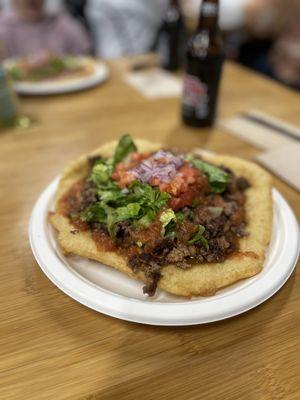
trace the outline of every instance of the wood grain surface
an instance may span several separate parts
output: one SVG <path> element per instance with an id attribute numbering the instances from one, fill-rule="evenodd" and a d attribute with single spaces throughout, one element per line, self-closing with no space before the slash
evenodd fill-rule
<path id="1" fill-rule="evenodd" d="M 0 135 L 0 257 L 1 262 L 0 279 L 1 313 L 0 398 L 7 400 L 41 400 L 45 399 L 96 400 L 176 399 L 191 400 L 300 400 L 300 286 L 299 271 L 295 272 L 283 288 L 271 299 L 255 309 L 240 316 L 226 321 L 200 326 L 175 328 L 140 325 L 115 319 L 90 310 L 71 299 L 52 284 L 37 266 L 30 249 L 27 230 L 30 213 L 39 194 L 70 160 L 128 131 L 135 137 L 147 138 L 184 149 L 199 147 L 249 158 L 259 150 L 216 128 L 203 130 L 189 129 L 181 125 L 179 115 L 179 99 L 148 101 L 123 82 L 122 76 L 131 61 L 122 59 L 111 63 L 111 77 L 103 86 L 80 93 L 53 97 L 21 99 L 22 111 L 36 117 L 37 123 L 27 130 L 3 131 Z M 220 96 L 220 116 L 228 116 L 254 107 L 290 122 L 300 125 L 300 103 L 299 94 L 228 62 L 225 69 Z M 275 184 L 300 217 L 299 194 L 275 178 Z"/>

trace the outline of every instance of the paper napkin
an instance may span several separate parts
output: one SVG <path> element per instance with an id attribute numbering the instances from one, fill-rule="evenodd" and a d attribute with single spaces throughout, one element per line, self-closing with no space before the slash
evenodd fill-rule
<path id="1" fill-rule="evenodd" d="M 283 147 L 272 150 L 259 154 L 256 158 L 258 161 L 294 188 L 300 192 L 300 143 L 292 143 L 294 144 L 289 144 Z"/>
<path id="2" fill-rule="evenodd" d="M 180 96 L 182 91 L 182 80 L 176 76 L 172 74 L 162 70 L 158 68 L 152 68 L 145 71 L 141 71 L 131 72 L 127 73 L 124 78 L 126 83 L 134 88 L 140 93 L 147 98 L 150 99 L 168 98 Z"/>

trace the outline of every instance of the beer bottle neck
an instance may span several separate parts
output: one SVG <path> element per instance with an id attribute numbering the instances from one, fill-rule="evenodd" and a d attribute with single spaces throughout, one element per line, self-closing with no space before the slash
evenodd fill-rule
<path id="1" fill-rule="evenodd" d="M 215 32 L 216 31 L 218 27 L 219 7 L 219 0 L 202 0 L 202 4 L 201 6 L 197 31 L 202 30 L 207 30 L 211 32 Z"/>

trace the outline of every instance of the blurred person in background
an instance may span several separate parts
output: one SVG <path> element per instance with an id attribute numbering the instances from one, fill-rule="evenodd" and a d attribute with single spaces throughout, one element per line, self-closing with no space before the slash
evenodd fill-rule
<path id="1" fill-rule="evenodd" d="M 300 89 L 300 0 L 250 0 L 246 12 L 246 27 L 251 36 L 258 41 L 269 41 L 270 43 L 268 50 L 262 58 L 266 69 L 271 76 L 293 87 Z"/>
<path id="2" fill-rule="evenodd" d="M 3 45 L 6 57 L 18 57 L 38 54 L 46 51 L 50 51 L 58 55 L 69 54 L 89 54 L 91 50 L 91 43 L 87 33 L 80 23 L 75 20 L 70 16 L 62 11 L 50 12 L 47 11 L 43 0 L 11 0 L 9 7 L 6 6 L 6 10 L 0 12 L 0 41 Z"/>
<path id="3" fill-rule="evenodd" d="M 64 0 L 64 7 L 68 13 L 69 13 L 83 25 L 86 29 L 89 32 L 90 28 L 86 18 L 85 11 L 86 6 L 88 2 L 88 0 Z"/>
<path id="4" fill-rule="evenodd" d="M 300 88 L 300 0 L 220 0 L 220 25 L 225 34 L 226 51 L 229 58 L 236 59 L 245 65 L 251 68 L 268 75 L 284 83 L 296 88 Z M 198 12 L 202 0 L 184 0 L 185 13 L 190 17 Z"/>
<path id="5" fill-rule="evenodd" d="M 103 58 L 109 58 L 146 53 L 152 49 L 158 31 L 162 20 L 162 17 L 169 0 L 89 0 L 86 8 L 86 12 L 90 27 L 94 38 L 96 54 Z"/>

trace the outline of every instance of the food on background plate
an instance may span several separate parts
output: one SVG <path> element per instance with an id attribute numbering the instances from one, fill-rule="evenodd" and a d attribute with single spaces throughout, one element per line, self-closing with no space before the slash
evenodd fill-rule
<path id="1" fill-rule="evenodd" d="M 170 293 L 183 296 L 211 295 L 221 288 L 260 272 L 263 266 L 266 248 L 271 237 L 272 216 L 271 178 L 268 173 L 255 164 L 231 156 L 209 155 L 201 156 L 191 153 L 184 153 L 163 148 L 158 144 L 139 139 L 134 142 L 129 135 L 125 135 L 118 142 L 112 142 L 102 146 L 89 156 L 84 156 L 73 162 L 63 172 L 56 195 L 55 211 L 50 213 L 50 220 L 58 233 L 58 241 L 66 254 L 74 254 L 101 262 L 145 283 L 143 291 L 152 297 L 158 287 Z"/>
<path id="2" fill-rule="evenodd" d="M 38 82 L 53 79 L 67 79 L 76 77 L 89 75 L 93 70 L 91 60 L 74 56 L 59 56 L 49 52 L 43 52 L 38 54 L 10 61 L 7 68 L 11 78 L 15 81 L 23 81 Z"/>

